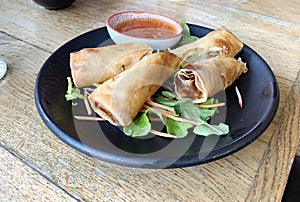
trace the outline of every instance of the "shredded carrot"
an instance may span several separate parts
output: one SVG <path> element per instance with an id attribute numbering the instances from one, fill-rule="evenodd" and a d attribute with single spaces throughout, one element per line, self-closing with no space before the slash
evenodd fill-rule
<path id="1" fill-rule="evenodd" d="M 189 123 L 193 125 L 200 125 L 200 123 L 186 119 L 180 117 L 179 118 L 177 114 L 171 113 L 171 112 L 160 109 L 154 109 L 156 110 L 166 117 L 167 117 L 180 122 Z M 145 106 L 148 108 L 152 108 L 150 106 L 144 105 Z"/>
<path id="2" fill-rule="evenodd" d="M 199 104 L 198 107 L 203 108 L 212 108 L 216 107 L 225 106 L 225 103 L 219 103 L 215 104 Z"/>
<path id="3" fill-rule="evenodd" d="M 166 116 L 170 116 L 174 117 L 178 116 L 178 115 L 169 111 L 159 108 L 155 108 L 155 110 Z M 153 108 L 150 106 L 145 104 L 144 107 L 146 107 L 148 109 L 149 108 Z"/>
<path id="4" fill-rule="evenodd" d="M 174 135 L 168 134 L 169 133 L 160 132 L 155 130 L 151 130 L 150 133 L 151 133 L 158 136 L 170 138 L 178 138 Z"/>
<path id="5" fill-rule="evenodd" d="M 177 121 L 185 123 L 189 123 L 193 125 L 197 125 L 196 126 L 200 125 L 200 123 L 186 119 L 178 117 L 167 116 L 167 117 Z"/>
<path id="6" fill-rule="evenodd" d="M 79 120 L 96 121 L 107 121 L 103 118 L 97 117 L 83 116 L 75 116 L 73 117 Z"/>
<path id="7" fill-rule="evenodd" d="M 174 108 L 163 105 L 158 103 L 151 100 L 147 100 L 146 103 L 147 104 L 151 106 L 157 107 L 170 111 L 174 112 Z"/>
<path id="8" fill-rule="evenodd" d="M 150 121 L 161 121 L 161 119 L 159 118 L 150 117 L 150 119 L 149 117 Z"/>

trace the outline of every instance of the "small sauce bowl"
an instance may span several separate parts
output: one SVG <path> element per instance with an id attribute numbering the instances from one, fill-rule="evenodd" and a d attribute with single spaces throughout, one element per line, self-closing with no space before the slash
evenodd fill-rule
<path id="1" fill-rule="evenodd" d="M 113 41 L 117 44 L 133 42 L 139 42 L 148 44 L 154 49 L 164 50 L 170 48 L 174 47 L 180 40 L 183 33 L 183 29 L 181 25 L 177 22 L 165 16 L 147 12 L 130 11 L 126 12 L 122 12 L 111 15 L 106 21 L 106 24 L 108 32 Z"/>

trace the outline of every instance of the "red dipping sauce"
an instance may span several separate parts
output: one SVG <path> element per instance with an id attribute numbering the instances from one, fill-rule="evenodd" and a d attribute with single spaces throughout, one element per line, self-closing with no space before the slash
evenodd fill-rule
<path id="1" fill-rule="evenodd" d="M 127 35 L 130 36 L 142 38 L 153 39 L 160 39 L 172 37 L 176 35 L 177 35 L 177 33 L 176 28 L 172 25 L 168 23 L 161 20 L 155 19 L 151 19 L 137 18 L 125 22 L 117 26 L 116 29 L 117 31 Z"/>

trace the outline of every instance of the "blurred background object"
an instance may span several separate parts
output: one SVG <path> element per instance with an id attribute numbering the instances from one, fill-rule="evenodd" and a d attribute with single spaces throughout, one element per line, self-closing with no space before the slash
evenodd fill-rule
<path id="1" fill-rule="evenodd" d="M 64 9 L 70 6 L 75 0 L 32 0 L 36 3 L 41 6 L 42 6 L 47 9 L 51 10 L 55 10 Z"/>
<path id="2" fill-rule="evenodd" d="M 4 60 L 0 58 L 0 79 L 2 79 L 6 73 L 7 69 L 7 66 Z"/>

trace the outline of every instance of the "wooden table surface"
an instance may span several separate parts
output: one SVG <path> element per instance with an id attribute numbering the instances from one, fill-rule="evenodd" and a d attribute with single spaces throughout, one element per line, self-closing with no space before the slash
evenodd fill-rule
<path id="1" fill-rule="evenodd" d="M 76 0 L 68 9 L 55 11 L 47 10 L 30 0 L 0 0 L 0 57 L 6 61 L 9 69 L 8 74 L 0 82 L 0 171 L 0 200 L 7 201 L 261 201 L 280 201 L 283 194 L 297 148 L 299 136 L 299 123 L 300 101 L 299 94 L 300 78 L 300 5 L 299 0 L 284 1 L 280 0 L 205 0 L 201 1 L 191 0 L 153 0 L 145 1 L 129 0 L 125 1 L 111 0 Z M 246 44 L 259 53 L 272 68 L 279 84 L 281 98 L 276 116 L 265 132 L 255 141 L 243 149 L 229 156 L 206 164 L 184 168 L 160 170 L 134 169 L 110 164 L 87 156 L 68 146 L 56 137 L 45 125 L 38 114 L 34 101 L 34 86 L 36 77 L 42 65 L 51 54 L 64 43 L 77 36 L 91 30 L 104 26 L 106 18 L 113 13 L 127 10 L 139 10 L 156 12 L 179 20 L 183 19 L 191 23 L 215 29 L 222 28 L 230 30 Z"/>

